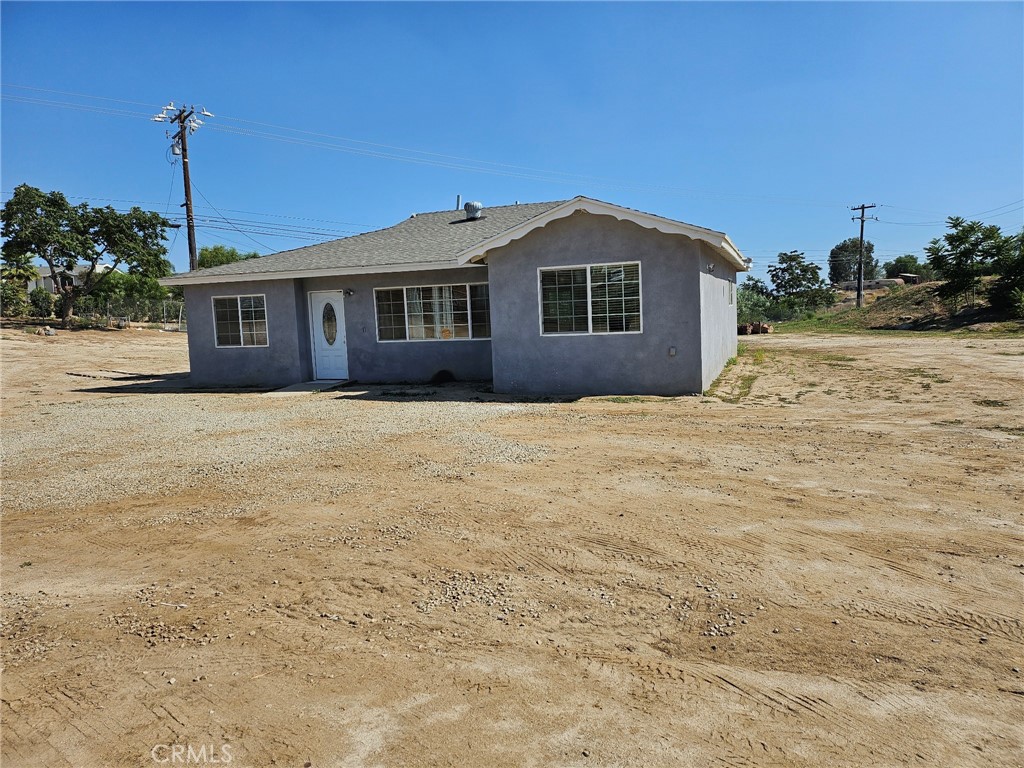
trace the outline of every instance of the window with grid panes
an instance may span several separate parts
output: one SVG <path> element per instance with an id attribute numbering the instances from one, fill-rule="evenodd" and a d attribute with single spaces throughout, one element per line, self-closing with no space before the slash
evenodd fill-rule
<path id="1" fill-rule="evenodd" d="M 248 296 L 215 297 L 213 301 L 215 324 L 216 346 L 221 347 L 250 346 L 268 346 L 268 339 L 265 300 L 264 295 L 246 295 Z"/>
<path id="2" fill-rule="evenodd" d="M 641 331 L 640 267 L 638 263 L 592 265 L 567 268 L 544 269 L 540 272 L 542 334 L 587 333 L 633 333 Z"/>
<path id="3" fill-rule="evenodd" d="M 599 265 L 590 267 L 590 277 L 592 332 L 599 333 L 640 332 L 640 293 L 639 264 Z"/>
<path id="4" fill-rule="evenodd" d="M 375 291 L 379 340 L 406 340 L 405 302 L 403 289 L 387 289 Z"/>
<path id="5" fill-rule="evenodd" d="M 541 270 L 540 277 L 542 312 L 542 325 L 544 333 L 587 333 L 589 329 L 588 322 L 587 295 L 587 268 L 567 268 L 559 269 Z"/>
<path id="6" fill-rule="evenodd" d="M 458 284 L 438 286 L 421 286 L 375 290 L 379 341 L 412 340 L 410 341 L 490 338 L 489 292 L 487 284 Z"/>

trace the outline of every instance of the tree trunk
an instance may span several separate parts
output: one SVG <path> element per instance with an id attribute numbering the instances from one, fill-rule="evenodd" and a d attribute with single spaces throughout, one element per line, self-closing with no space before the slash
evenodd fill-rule
<path id="1" fill-rule="evenodd" d="M 61 292 L 61 329 L 70 329 L 74 303 L 74 294 Z"/>

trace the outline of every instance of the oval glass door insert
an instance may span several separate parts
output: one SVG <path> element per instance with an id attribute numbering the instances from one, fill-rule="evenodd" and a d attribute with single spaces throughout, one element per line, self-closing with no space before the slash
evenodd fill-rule
<path id="1" fill-rule="evenodd" d="M 329 302 L 325 304 L 323 311 L 322 325 L 324 336 L 329 346 L 333 345 L 337 337 L 337 319 L 335 310 L 332 304 Z"/>

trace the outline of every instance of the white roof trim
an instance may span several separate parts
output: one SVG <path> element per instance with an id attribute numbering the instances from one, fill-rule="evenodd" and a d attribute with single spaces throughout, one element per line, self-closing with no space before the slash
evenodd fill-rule
<path id="1" fill-rule="evenodd" d="M 453 261 L 410 263 L 370 266 L 342 267 L 285 271 L 239 273 L 216 275 L 204 275 L 202 270 L 191 273 L 184 273 L 160 279 L 159 284 L 167 286 L 246 282 L 257 282 L 292 279 L 352 275 L 450 269 L 464 267 L 478 267 L 484 265 L 470 264 L 463 264 Z"/>
<path id="2" fill-rule="evenodd" d="M 607 215 L 669 234 L 677 234 L 708 243 L 716 252 L 739 271 L 746 271 L 750 268 L 743 255 L 725 233 L 712 230 L 588 198 L 579 196 L 541 214 L 511 229 L 507 230 L 460 253 L 456 257 L 459 264 L 480 263 L 486 258 L 488 251 L 502 247 L 553 221 L 581 211 L 597 215 Z"/>

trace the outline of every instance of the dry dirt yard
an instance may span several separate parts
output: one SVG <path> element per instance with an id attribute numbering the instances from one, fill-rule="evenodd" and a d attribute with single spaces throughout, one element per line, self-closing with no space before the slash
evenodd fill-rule
<path id="1" fill-rule="evenodd" d="M 188 392 L 170 373 L 188 370 L 184 336 L 154 332 L 79 332 L 44 338 L 2 329 L 3 487 L 2 550 L 2 757 L 4 766 L 155 766 L 221 762 L 239 766 L 1018 766 L 1024 763 L 1024 625 L 1021 614 L 1024 567 L 1024 340 L 925 336 L 777 336 L 746 339 L 747 349 L 710 396 L 519 403 L 472 386 L 372 387 L 279 396 L 253 392 Z"/>

